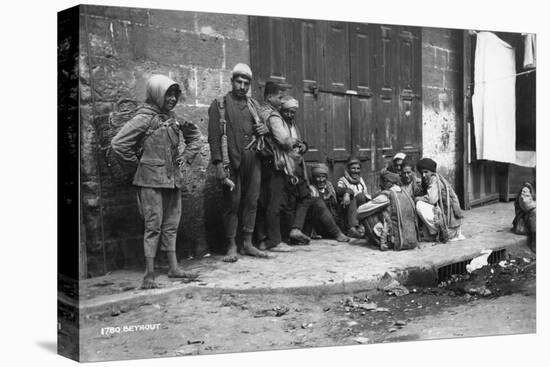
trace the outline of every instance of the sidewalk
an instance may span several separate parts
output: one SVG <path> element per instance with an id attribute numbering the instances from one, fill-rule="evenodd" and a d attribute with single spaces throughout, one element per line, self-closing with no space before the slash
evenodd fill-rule
<path id="1" fill-rule="evenodd" d="M 438 268 L 450 264 L 471 259 L 485 249 L 497 250 L 502 249 L 527 251 L 526 238 L 509 232 L 514 214 L 513 203 L 497 203 L 465 212 L 463 230 L 466 240 L 444 244 L 422 243 L 417 249 L 398 252 L 391 251 L 381 252 L 375 248 L 366 246 L 363 240 L 348 244 L 327 240 L 312 241 L 310 246 L 293 247 L 293 252 L 271 252 L 271 259 L 259 259 L 242 256 L 237 263 L 223 263 L 220 256 L 196 260 L 183 261 L 179 264 L 186 270 L 192 269 L 200 273 L 199 281 L 187 283 L 167 278 L 164 270 L 157 280 L 163 288 L 152 290 L 138 290 L 143 273 L 135 271 L 117 271 L 104 276 L 80 281 L 80 309 L 82 313 L 94 312 L 124 305 L 156 301 L 175 292 L 186 292 L 202 289 L 218 292 L 236 292 L 275 293 L 282 292 L 305 293 L 331 293 L 350 292 L 375 288 L 382 277 L 387 273 L 404 283 L 416 281 L 423 277 L 435 281 Z"/>

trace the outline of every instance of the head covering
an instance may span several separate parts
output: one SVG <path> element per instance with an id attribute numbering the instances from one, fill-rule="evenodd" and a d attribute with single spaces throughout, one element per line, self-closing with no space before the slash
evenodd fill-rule
<path id="1" fill-rule="evenodd" d="M 319 175 L 322 174 L 328 175 L 329 170 L 327 166 L 326 165 L 322 163 L 317 163 L 319 164 L 316 164 L 311 167 L 311 175 L 314 177 Z"/>
<path id="2" fill-rule="evenodd" d="M 418 171 L 422 171 L 424 169 L 428 170 L 432 172 L 436 172 L 437 163 L 433 160 L 429 158 L 421 158 L 417 163 L 417 167 Z"/>
<path id="3" fill-rule="evenodd" d="M 516 199 L 516 206 L 518 205 L 523 211 L 527 212 L 531 210 L 536 207 L 536 196 L 534 188 L 529 182 L 524 182 L 520 190 Z M 530 192 L 524 195 L 523 191 L 526 187 Z"/>
<path id="4" fill-rule="evenodd" d="M 299 104 L 298 100 L 297 100 L 291 96 L 287 96 L 289 95 L 282 97 L 282 108 L 284 109 L 297 108 L 295 109 L 299 108 Z"/>
<path id="5" fill-rule="evenodd" d="M 401 165 L 402 170 L 405 166 L 408 166 L 412 168 L 414 171 L 414 164 L 411 158 L 410 157 L 406 157 L 403 161 Z"/>
<path id="6" fill-rule="evenodd" d="M 349 168 L 352 164 L 359 164 L 361 167 L 361 163 L 359 159 L 355 157 L 352 157 L 347 161 L 346 166 L 347 167 Z"/>
<path id="7" fill-rule="evenodd" d="M 232 78 L 236 76 L 240 76 L 244 77 L 248 79 L 252 79 L 252 72 L 250 68 L 247 64 L 241 63 L 237 63 L 234 67 L 232 71 Z"/>
<path id="8" fill-rule="evenodd" d="M 400 175 L 386 170 L 380 174 L 380 180 L 381 186 L 385 186 L 387 183 L 398 184 L 400 183 Z"/>
<path id="9" fill-rule="evenodd" d="M 402 153 L 403 152 L 399 152 L 396 154 L 395 155 L 392 160 L 395 161 L 397 159 L 405 160 L 404 159 L 406 158 L 406 154 Z"/>
<path id="10" fill-rule="evenodd" d="M 164 105 L 165 95 L 169 88 L 174 86 L 179 90 L 178 99 L 181 92 L 179 84 L 165 75 L 155 74 L 148 79 L 146 83 L 146 102 L 155 105 L 161 110 Z"/>

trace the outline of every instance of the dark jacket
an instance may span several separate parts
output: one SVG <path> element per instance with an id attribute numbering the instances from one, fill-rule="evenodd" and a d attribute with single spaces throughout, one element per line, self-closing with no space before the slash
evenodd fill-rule
<path id="1" fill-rule="evenodd" d="M 247 106 L 238 100 L 229 92 L 223 98 L 225 105 L 225 114 L 227 142 L 230 164 L 233 169 L 240 168 L 241 156 L 244 151 L 246 146 L 252 140 L 252 131 L 249 131 L 248 126 L 254 122 L 253 118 L 249 111 Z M 208 110 L 209 121 L 208 122 L 208 142 L 210 146 L 211 158 L 211 163 L 216 164 L 222 161 L 222 129 L 218 105 L 218 101 L 214 99 Z M 256 101 L 252 98 L 252 102 L 257 105 Z M 246 109 L 247 113 L 239 113 Z"/>

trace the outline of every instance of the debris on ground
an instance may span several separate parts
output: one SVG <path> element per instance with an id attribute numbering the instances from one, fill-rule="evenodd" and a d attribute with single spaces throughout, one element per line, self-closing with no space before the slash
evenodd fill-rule
<path id="1" fill-rule="evenodd" d="M 481 255 L 478 256 L 471 260 L 469 264 L 466 265 L 466 269 L 468 273 L 472 273 L 472 272 L 485 266 L 488 265 L 488 258 L 492 252 L 492 250 L 486 249 L 481 251 Z"/>
<path id="2" fill-rule="evenodd" d="M 257 311 L 254 317 L 280 317 L 288 313 L 290 309 L 286 306 L 282 305 L 277 305 L 270 309 L 261 310 Z"/>
<path id="3" fill-rule="evenodd" d="M 383 277 L 380 279 L 380 283 L 378 289 L 383 291 L 390 295 L 394 295 L 398 297 L 403 296 L 409 294 L 409 290 L 395 279 L 393 279 L 389 273 L 385 273 Z"/>
<path id="4" fill-rule="evenodd" d="M 187 343 L 188 345 L 197 344 L 204 344 L 204 341 L 202 340 L 188 340 Z"/>
<path id="5" fill-rule="evenodd" d="M 363 337 L 356 337 L 352 339 L 354 341 L 360 344 L 365 344 L 369 343 L 369 338 Z"/>
<path id="6" fill-rule="evenodd" d="M 486 297 L 491 295 L 492 293 L 486 286 L 482 286 L 482 287 L 473 288 L 469 288 L 467 291 L 468 294 L 473 295 L 479 295 L 483 297 Z"/>
<path id="7" fill-rule="evenodd" d="M 185 356 L 199 354 L 199 347 L 195 345 L 186 345 L 188 346 L 183 346 L 183 347 L 175 351 L 175 355 L 178 356 Z"/>

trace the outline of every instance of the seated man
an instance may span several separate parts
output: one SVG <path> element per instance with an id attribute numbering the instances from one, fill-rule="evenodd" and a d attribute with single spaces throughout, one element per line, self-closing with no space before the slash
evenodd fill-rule
<path id="1" fill-rule="evenodd" d="M 436 162 L 429 158 L 423 158 L 417 162 L 417 170 L 421 173 L 423 190 L 425 195 L 415 197 L 417 213 L 423 224 L 425 229 L 423 234 L 428 241 L 436 240 L 444 243 L 448 241 L 462 240 L 464 237 L 461 233 L 461 220 L 463 217 L 458 198 L 453 188 L 446 179 L 436 172 Z"/>
<path id="2" fill-rule="evenodd" d="M 357 220 L 357 208 L 371 199 L 368 193 L 366 184 L 361 176 L 361 164 L 359 160 L 355 158 L 351 158 L 348 162 L 343 176 L 338 180 L 336 189 L 337 193 L 340 198 L 340 203 L 344 212 L 344 224 L 348 236 L 358 238 L 363 238 L 365 229 Z"/>
<path id="3" fill-rule="evenodd" d="M 381 174 L 385 173 L 387 171 L 394 173 L 400 174 L 401 173 L 402 165 L 403 162 L 407 156 L 403 153 L 401 152 L 396 153 L 393 158 L 391 164 L 381 170 Z"/>
<path id="4" fill-rule="evenodd" d="M 418 240 L 418 227 L 415 209 L 415 205 L 411 196 L 402 189 L 399 185 L 401 181 L 400 176 L 388 171 L 382 173 L 380 179 L 382 192 L 371 201 L 358 207 L 358 220 L 364 223 L 369 241 L 379 246 L 382 252 L 390 248 L 396 250 L 410 249 L 416 247 Z"/>
<path id="5" fill-rule="evenodd" d="M 413 198 L 417 196 L 421 196 L 423 193 L 421 185 L 421 180 L 416 176 L 413 161 L 408 157 L 403 160 L 401 167 L 401 180 L 400 184 L 401 188 Z"/>
<path id="6" fill-rule="evenodd" d="M 333 238 L 340 242 L 349 242 L 350 238 L 345 235 L 341 230 L 336 221 L 338 205 L 335 190 L 331 182 L 328 181 L 328 168 L 325 164 L 319 163 L 312 167 L 311 174 L 313 183 L 310 187 L 312 197 L 308 214 L 308 225 L 313 227 L 316 233 L 324 237 Z"/>
<path id="7" fill-rule="evenodd" d="M 528 247 L 534 252 L 536 252 L 536 196 L 534 188 L 529 182 L 525 182 L 519 192 L 514 205 L 515 207 L 515 216 L 513 222 L 513 232 L 517 234 L 528 235 Z"/>

